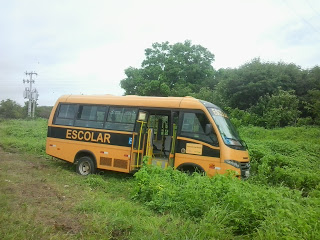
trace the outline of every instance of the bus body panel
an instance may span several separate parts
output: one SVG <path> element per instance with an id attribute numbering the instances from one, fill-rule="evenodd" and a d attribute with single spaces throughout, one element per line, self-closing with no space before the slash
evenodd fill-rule
<path id="1" fill-rule="evenodd" d="M 76 145 L 73 140 L 68 140 L 52 138 L 47 138 L 46 151 L 48 155 L 73 163 L 74 163 L 76 154 L 83 151 L 85 152 L 88 151 L 94 155 L 96 162 L 97 168 L 101 169 L 110 170 L 128 173 L 130 170 L 131 158 L 131 147 L 125 147 L 109 145 L 105 146 L 105 145 L 100 146 L 95 143 L 83 142 L 79 142 L 78 141 Z"/>
<path id="2" fill-rule="evenodd" d="M 215 174 L 220 168 L 220 147 L 214 146 L 211 145 L 202 141 L 197 140 L 190 138 L 178 136 L 177 139 L 176 145 L 175 164 L 175 168 L 177 168 L 183 164 L 189 163 L 193 163 L 200 166 L 207 174 L 211 176 Z"/>

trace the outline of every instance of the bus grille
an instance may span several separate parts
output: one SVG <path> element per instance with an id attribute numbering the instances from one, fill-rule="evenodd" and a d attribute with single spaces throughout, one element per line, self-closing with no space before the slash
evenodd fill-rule
<path id="1" fill-rule="evenodd" d="M 112 158 L 100 157 L 100 163 L 101 165 L 110 166 L 112 165 Z"/>
<path id="2" fill-rule="evenodd" d="M 127 160 L 115 159 L 114 160 L 114 167 L 120 168 L 127 169 L 128 163 L 128 161 Z"/>

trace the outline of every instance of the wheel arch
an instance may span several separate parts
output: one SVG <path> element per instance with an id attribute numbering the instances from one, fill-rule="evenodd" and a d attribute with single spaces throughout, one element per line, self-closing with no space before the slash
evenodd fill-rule
<path id="1" fill-rule="evenodd" d="M 192 170 L 192 172 L 195 172 L 197 170 L 201 172 L 201 173 L 205 173 L 205 171 L 200 165 L 193 163 L 183 163 L 179 165 L 176 169 L 180 171 L 188 171 Z"/>
<path id="2" fill-rule="evenodd" d="M 97 168 L 97 163 L 95 155 L 90 151 L 88 150 L 80 150 L 80 152 L 79 150 L 75 156 L 74 161 L 73 163 L 76 164 L 77 162 L 81 157 L 88 156 L 92 158 L 93 162 L 94 163 L 96 168 Z"/>

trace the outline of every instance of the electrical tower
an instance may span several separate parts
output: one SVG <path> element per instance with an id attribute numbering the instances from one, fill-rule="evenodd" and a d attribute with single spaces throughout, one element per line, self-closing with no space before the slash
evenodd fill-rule
<path id="1" fill-rule="evenodd" d="M 32 79 L 33 74 L 34 75 L 39 75 L 35 72 L 25 72 L 26 76 L 30 75 L 30 79 L 24 80 L 26 79 L 23 79 L 23 83 L 28 83 L 30 84 L 29 87 L 26 87 L 23 93 L 23 97 L 26 99 L 29 99 L 28 104 L 28 116 L 33 118 L 35 116 L 35 112 L 36 102 L 38 99 L 39 94 L 38 93 L 37 89 L 32 89 L 32 84 L 36 82 Z"/>

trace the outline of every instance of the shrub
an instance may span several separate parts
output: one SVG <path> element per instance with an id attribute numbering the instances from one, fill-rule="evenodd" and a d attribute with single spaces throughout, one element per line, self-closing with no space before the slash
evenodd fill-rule
<path id="1" fill-rule="evenodd" d="M 282 225 L 275 230 L 280 238 L 288 235 L 296 237 L 301 236 L 305 237 L 309 235 L 309 229 L 316 229 L 317 223 L 317 215 L 316 211 L 305 213 L 306 210 L 314 209 L 313 205 L 303 199 L 299 191 L 293 191 L 283 187 L 271 188 L 267 186 L 257 185 L 249 182 L 241 181 L 231 176 L 218 175 L 211 178 L 195 173 L 191 176 L 181 172 L 169 168 L 164 170 L 154 166 L 146 166 L 134 175 L 137 182 L 133 197 L 138 200 L 143 202 L 151 208 L 160 213 L 172 212 L 186 218 L 192 219 L 206 226 L 210 229 L 219 226 L 227 229 L 231 231 L 236 235 L 253 235 L 257 234 L 266 235 L 271 235 L 262 228 L 265 227 L 271 227 L 275 220 L 282 220 Z M 298 218 L 301 225 L 297 228 L 290 224 L 297 220 Z M 213 223 L 210 227 L 208 223 Z M 288 233 L 289 229 L 292 233 Z"/>
<path id="2" fill-rule="evenodd" d="M 320 149 L 317 141 L 320 137 L 320 129 L 312 127 L 304 127 L 296 128 L 291 127 L 280 129 L 268 130 L 261 128 L 254 127 L 250 128 L 241 128 L 239 129 L 242 136 L 248 144 L 251 161 L 251 182 L 258 182 L 263 184 L 280 186 L 281 185 L 287 186 L 293 189 L 299 189 L 306 195 L 315 188 L 320 181 L 320 177 L 318 173 L 320 170 L 319 161 Z"/>

